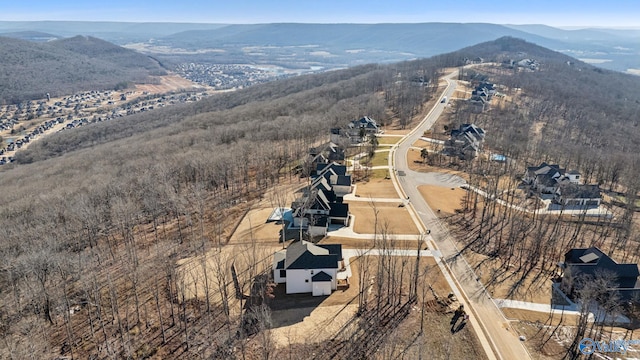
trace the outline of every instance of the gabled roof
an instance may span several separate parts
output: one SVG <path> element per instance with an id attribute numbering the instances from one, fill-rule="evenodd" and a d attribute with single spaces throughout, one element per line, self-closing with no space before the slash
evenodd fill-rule
<path id="1" fill-rule="evenodd" d="M 336 255 L 340 261 L 341 259 L 342 261 L 342 245 L 340 244 L 317 244 L 317 246 L 321 247 L 328 250 L 330 254 Z"/>
<path id="2" fill-rule="evenodd" d="M 543 162 L 538 166 L 527 167 L 527 174 L 531 177 L 536 177 L 542 175 L 548 176 L 555 179 L 565 174 L 565 169 L 560 168 L 560 166 L 556 164 L 551 165 L 546 163 L 547 162 Z"/>
<path id="3" fill-rule="evenodd" d="M 590 248 L 582 248 L 572 249 L 565 254 L 565 265 L 570 268 L 573 275 L 575 276 L 580 274 L 594 276 L 600 272 L 608 272 L 616 277 L 615 281 L 617 282 L 620 288 L 631 288 L 636 287 L 637 278 L 640 274 L 637 264 L 619 264 L 605 254 L 595 246 Z"/>
<path id="4" fill-rule="evenodd" d="M 284 265 L 286 256 L 286 251 L 284 250 L 280 250 L 274 254 L 274 259 L 275 269 L 284 269 Z"/>
<path id="5" fill-rule="evenodd" d="M 540 174 L 536 176 L 536 179 L 538 184 L 547 186 L 552 187 L 556 185 L 557 183 L 556 179 L 557 178 L 552 175 L 546 174 Z"/>
<path id="6" fill-rule="evenodd" d="M 332 190 L 331 186 L 325 177 L 316 177 L 312 182 L 310 186 L 313 189 L 319 189 L 325 191 L 330 191 Z"/>
<path id="7" fill-rule="evenodd" d="M 322 189 L 318 188 L 313 188 L 305 190 L 304 195 L 294 201 L 291 206 L 294 211 L 295 216 L 300 216 L 299 211 L 302 209 L 317 209 L 330 210 L 330 203 L 335 200 L 335 195 L 332 190 L 325 193 Z"/>
<path id="8" fill-rule="evenodd" d="M 316 201 L 313 203 L 312 208 L 315 208 L 330 209 L 330 202 L 323 190 L 317 190 L 316 197 Z"/>
<path id="9" fill-rule="evenodd" d="M 316 176 L 324 176 L 324 175 L 327 171 L 331 171 L 333 174 L 338 175 L 346 175 L 346 170 L 347 172 L 346 166 L 338 164 L 334 162 L 327 164 L 317 164 L 316 169 L 318 175 Z"/>
<path id="10" fill-rule="evenodd" d="M 453 138 L 461 136 L 472 136 L 479 140 L 483 140 L 485 135 L 485 131 L 481 128 L 473 124 L 463 124 L 457 129 L 453 129 L 451 132 L 451 137 Z"/>
<path id="11" fill-rule="evenodd" d="M 320 271 L 320 272 L 311 277 L 312 282 L 328 282 L 332 281 L 332 276 L 323 271 Z"/>
<path id="12" fill-rule="evenodd" d="M 285 269 L 308 269 L 331 268 L 338 268 L 338 262 L 339 258 L 337 254 L 331 254 L 329 250 L 325 248 L 306 241 L 300 241 L 290 244 L 286 251 Z"/>

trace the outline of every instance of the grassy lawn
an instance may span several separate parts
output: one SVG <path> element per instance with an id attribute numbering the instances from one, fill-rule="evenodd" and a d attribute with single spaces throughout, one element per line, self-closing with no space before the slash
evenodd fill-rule
<path id="1" fill-rule="evenodd" d="M 392 137 L 377 137 L 378 143 L 380 145 L 392 145 L 397 143 L 403 138 L 401 137 L 394 136 Z"/>
<path id="2" fill-rule="evenodd" d="M 389 177 L 390 175 L 388 170 L 386 169 L 376 169 L 371 171 L 371 175 L 370 177 L 374 179 L 385 179 Z"/>
<path id="3" fill-rule="evenodd" d="M 371 160 L 371 165 L 369 166 L 384 166 L 388 165 L 388 160 L 389 152 L 376 152 Z"/>

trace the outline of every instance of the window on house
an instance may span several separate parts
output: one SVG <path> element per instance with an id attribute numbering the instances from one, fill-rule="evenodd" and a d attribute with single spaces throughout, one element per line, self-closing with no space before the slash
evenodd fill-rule
<path id="1" fill-rule="evenodd" d="M 314 270 L 310 270 L 310 274 L 313 275 L 314 274 Z"/>
<path id="2" fill-rule="evenodd" d="M 280 270 L 280 276 L 281 278 L 285 278 L 286 276 L 286 270 Z"/>
<path id="3" fill-rule="evenodd" d="M 305 283 L 308 283 L 310 281 L 307 279 L 305 279 Z"/>

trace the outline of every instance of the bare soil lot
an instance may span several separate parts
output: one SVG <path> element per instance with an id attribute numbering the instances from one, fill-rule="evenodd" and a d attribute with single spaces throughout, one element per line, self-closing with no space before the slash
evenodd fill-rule
<path id="1" fill-rule="evenodd" d="M 563 325 L 574 326 L 577 324 L 578 316 L 556 313 L 552 314 L 521 309 L 503 308 L 502 310 L 505 316 L 509 319 L 515 319 L 527 322 L 545 324 L 555 326 L 562 322 Z"/>
<path id="2" fill-rule="evenodd" d="M 428 185 L 424 185 L 417 187 L 425 200 L 431 209 L 435 211 L 440 208 L 440 214 L 454 214 L 457 209 L 461 209 L 462 200 L 466 194 L 466 190 L 459 188 L 453 188 Z"/>
<path id="3" fill-rule="evenodd" d="M 365 182 L 360 182 L 356 184 L 356 196 L 364 198 L 399 198 L 398 194 L 390 179 L 385 179 L 375 178 Z"/>
<path id="4" fill-rule="evenodd" d="M 300 194 L 297 192 L 304 183 L 304 180 L 297 179 L 291 183 L 281 185 L 266 193 L 264 197 L 245 214 L 230 238 L 229 244 L 235 244 L 246 243 L 255 240 L 256 242 L 277 244 L 280 238 L 281 224 L 274 222 L 267 223 L 267 220 L 274 208 L 280 206 L 289 207 L 294 199 Z"/>
<path id="5" fill-rule="evenodd" d="M 512 268 L 515 272 L 516 265 L 512 265 L 507 269 L 498 261 L 489 259 L 485 256 L 471 251 L 466 251 L 464 257 L 473 266 L 476 273 L 481 279 L 482 283 L 486 285 L 490 285 L 489 290 L 494 298 L 503 299 L 511 299 L 530 302 L 546 304 L 550 304 L 552 289 L 550 280 L 545 280 L 541 277 L 537 278 L 530 276 L 520 280 L 520 276 L 515 276 L 514 271 L 507 271 Z M 458 249 L 464 246 L 457 241 Z M 513 289 L 516 283 L 518 284 L 517 289 Z"/>
<path id="6" fill-rule="evenodd" d="M 227 285 L 228 294 L 233 294 L 234 290 L 230 284 L 231 278 L 227 272 L 233 262 L 238 274 L 238 278 L 244 293 L 249 295 L 251 278 L 247 270 L 252 264 L 256 264 L 254 271 L 258 273 L 271 267 L 274 253 L 282 249 L 282 244 L 273 244 L 255 244 L 229 245 L 209 250 L 206 254 L 182 259 L 178 261 L 176 270 L 179 296 L 179 300 L 195 300 L 204 301 L 208 295 L 210 301 L 215 304 L 221 303 L 222 299 L 219 290 L 222 279 Z M 233 312 L 239 311 L 239 306 L 230 306 Z M 235 304 L 237 302 L 233 296 L 231 302 Z M 227 275 L 223 278 L 219 277 L 222 273 Z"/>
<path id="7" fill-rule="evenodd" d="M 158 94 L 165 93 L 172 91 L 191 89 L 202 89 L 207 87 L 193 82 L 187 79 L 181 77 L 175 74 L 171 74 L 169 75 L 153 77 L 158 83 L 156 84 L 139 84 L 135 86 L 138 91 L 147 92 L 154 94 Z"/>
<path id="8" fill-rule="evenodd" d="M 455 169 L 455 163 L 450 167 L 433 166 L 425 163 L 421 157 L 420 150 L 413 149 L 413 150 L 408 151 L 407 157 L 407 161 L 410 169 L 415 171 L 422 172 L 437 172 L 449 174 L 454 174 L 461 177 L 467 181 L 469 181 L 469 176 L 465 172 L 461 171 Z M 436 159 L 441 159 L 443 165 L 447 165 L 452 160 L 444 155 L 434 154 L 436 161 L 440 161 Z"/>
<path id="9" fill-rule="evenodd" d="M 230 239 L 230 244 L 234 244 L 248 242 L 253 239 L 259 242 L 270 242 L 277 243 L 279 239 L 282 225 L 275 222 L 266 223 L 266 221 L 274 209 L 275 208 L 270 207 L 251 209 L 246 215 Z"/>
<path id="10" fill-rule="evenodd" d="M 342 244 L 342 247 L 346 249 L 368 249 L 374 247 L 374 239 L 358 239 L 342 237 L 338 237 L 330 236 L 331 237 L 326 237 L 321 240 L 320 243 L 325 244 Z M 425 246 L 423 241 L 413 240 L 394 240 L 395 244 L 395 248 L 400 249 L 404 249 L 415 250 L 419 247 L 424 250 Z"/>
<path id="11" fill-rule="evenodd" d="M 428 354 L 428 358 L 475 359 L 485 359 L 484 354 L 473 329 L 467 326 L 452 335 L 450 320 L 452 316 L 451 309 L 438 303 L 435 296 L 443 299 L 451 290 L 433 258 L 421 258 L 419 301 L 411 307 L 410 315 L 384 337 L 384 347 L 386 355 L 394 354 L 408 358 L 418 358 L 420 354 Z M 272 302 L 272 320 L 275 326 L 269 331 L 273 341 L 283 354 L 292 349 L 298 349 L 294 344 L 320 344 L 327 341 L 349 341 L 349 338 L 336 337 L 342 327 L 358 318 L 354 316 L 357 309 L 358 279 L 362 262 L 360 258 L 351 258 L 351 263 L 353 275 L 350 288 L 345 291 L 337 291 L 326 297 L 314 298 L 308 295 L 277 295 Z M 369 275 L 373 284 L 378 256 L 367 257 Z M 420 336 L 420 324 L 424 314 L 425 332 Z M 398 261 L 407 261 L 410 268 L 414 259 L 397 257 Z M 408 285 L 409 277 L 406 275 L 404 282 Z"/>
<path id="12" fill-rule="evenodd" d="M 379 230 L 386 227 L 390 234 L 413 234 L 418 235 L 419 233 L 417 228 L 409 214 L 407 209 L 394 203 L 374 203 L 378 214 L 378 224 Z M 370 204 L 366 202 L 349 202 L 349 210 L 355 217 L 354 232 L 364 234 L 373 234 L 375 221 L 374 210 Z"/>

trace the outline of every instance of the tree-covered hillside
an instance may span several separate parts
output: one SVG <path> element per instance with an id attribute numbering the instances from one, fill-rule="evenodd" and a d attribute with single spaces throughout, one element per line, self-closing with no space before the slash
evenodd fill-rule
<path id="1" fill-rule="evenodd" d="M 47 92 L 54 97 L 82 90 L 97 90 L 113 88 L 119 84 L 130 82 L 141 82 L 147 80 L 150 75 L 159 75 L 165 73 L 161 66 L 149 57 L 95 38 L 78 36 L 73 38 L 41 43 L 37 43 L 0 36 L 0 99 L 1 103 L 14 103 L 29 99 L 44 98 Z"/>
<path id="2" fill-rule="evenodd" d="M 506 38 L 432 58 L 387 65 L 369 65 L 276 81 L 232 92 L 216 94 L 194 104 L 177 105 L 61 132 L 39 140 L 16 155 L 18 164 L 7 164 L 0 172 L 0 290 L 0 330 L 5 341 L 0 342 L 0 357 L 148 358 L 154 356 L 165 358 L 240 358 L 252 349 L 241 330 L 246 324 L 241 301 L 234 299 L 230 268 L 233 259 L 241 282 L 253 278 L 258 262 L 247 234 L 247 247 L 218 262 L 215 276 L 187 279 L 178 260 L 201 255 L 193 266 L 205 266 L 209 250 L 222 255 L 231 231 L 257 200 L 283 181 L 296 182 L 294 171 L 311 146 L 327 139 L 329 129 L 367 114 L 382 123 L 422 118 L 426 102 L 434 99 L 442 69 L 461 66 L 466 60 L 481 57 L 493 62 L 531 58 L 541 64 L 536 72 L 492 65 L 464 68 L 463 79 L 493 81 L 519 99 L 482 113 L 466 111 L 464 101 L 449 99 L 455 122 L 474 122 L 487 129 L 487 146 L 505 153 L 511 161 L 505 164 L 520 173 L 519 163 L 554 160 L 585 172 L 586 177 L 629 186 L 637 179 L 639 149 L 636 130 L 639 95 L 637 78 L 601 70 L 518 39 Z M 220 297 L 199 292 L 194 302 L 184 298 L 185 284 L 211 281 Z M 50 65 L 69 50 L 31 52 Z M 311 341 L 302 348 L 288 349 L 291 357 L 320 352 Z M 523 253 L 543 254 L 529 251 L 517 237 L 504 240 Z M 553 267 L 564 248 L 544 248 Z M 587 242 L 591 239 L 580 225 L 572 230 L 576 239 Z M 531 229 L 512 226 L 511 232 L 526 235 Z M 636 246 L 637 231 L 625 237 Z M 530 136 L 542 122 L 541 136 Z M 497 238 L 476 236 L 474 242 Z M 360 346 L 388 346 L 361 342 Z"/>
<path id="3" fill-rule="evenodd" d="M 506 104 L 483 114 L 477 114 L 461 112 L 458 116 L 459 121 L 480 121 L 496 135 L 489 138 L 495 147 L 518 156 L 527 157 L 533 163 L 542 158 L 560 162 L 569 161 L 579 167 L 600 169 L 600 177 L 612 171 L 607 168 L 637 169 L 640 162 L 640 123 L 637 115 L 640 108 L 640 79 L 635 76 L 602 69 L 576 60 L 570 57 L 515 38 L 504 37 L 494 41 L 473 46 L 448 55 L 449 61 L 461 65 L 461 59 L 481 57 L 486 61 L 501 63 L 529 58 L 540 64 L 538 71 L 523 71 L 502 65 L 497 72 L 477 70 L 477 75 L 521 93 L 521 101 Z M 532 136 L 537 130 L 541 125 L 540 136 Z M 630 173 L 628 179 L 634 178 Z"/>

